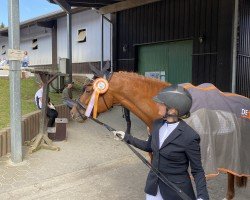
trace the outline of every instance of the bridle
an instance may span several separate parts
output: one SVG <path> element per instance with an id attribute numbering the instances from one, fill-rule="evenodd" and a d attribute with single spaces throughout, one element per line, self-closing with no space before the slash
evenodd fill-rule
<path id="1" fill-rule="evenodd" d="M 80 117 L 83 121 L 84 119 L 84 118 L 81 112 L 81 111 L 85 111 L 86 110 L 86 106 L 84 106 L 81 102 L 79 97 L 76 101 L 76 107 L 75 107 L 79 115 L 74 119 L 78 120 L 79 118 Z M 111 80 L 113 73 L 114 72 L 109 72 L 106 74 L 104 74 L 104 78 L 109 82 Z M 106 101 L 104 96 L 105 96 L 104 94 L 100 96 L 102 98 L 105 105 L 108 111 L 113 107 L 111 106 L 112 107 L 108 107 L 108 105 Z M 86 88 L 88 86 L 93 86 L 93 84 L 95 80 L 95 78 L 93 78 L 86 84 Z M 91 97 L 88 99 L 88 103 L 89 101 Z M 85 92 L 84 90 L 83 93 Z"/>

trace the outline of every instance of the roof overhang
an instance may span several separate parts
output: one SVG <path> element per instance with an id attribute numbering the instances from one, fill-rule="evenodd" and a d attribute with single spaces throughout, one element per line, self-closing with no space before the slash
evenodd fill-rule
<path id="1" fill-rule="evenodd" d="M 20 24 L 20 28 L 23 28 L 28 27 L 34 25 L 35 25 L 48 28 L 52 28 L 56 26 L 56 19 L 66 16 L 66 12 L 59 10 L 60 11 L 55 11 L 55 12 L 40 16 L 23 22 Z M 8 36 L 8 27 L 6 27 L 1 29 L 0 30 L 0 36 L 4 36 L 4 37 Z M 90 9 L 88 8 L 73 8 L 75 9 L 71 9 L 71 13 L 77 13 L 86 10 Z"/>
<path id="2" fill-rule="evenodd" d="M 98 10 L 100 14 L 104 14 L 113 13 L 128 9 L 137 7 L 151 3 L 153 3 L 162 0 L 46 0 L 49 1 L 51 3 L 55 3 L 59 5 L 65 10 L 69 10 L 70 7 L 89 7 L 98 9 Z M 64 6 L 65 4 L 65 8 Z"/>
<path id="3" fill-rule="evenodd" d="M 55 3 L 59 5 L 66 5 L 66 4 L 72 7 L 90 7 L 99 8 L 113 4 L 118 2 L 125 1 L 123 0 L 46 0 L 49 1 L 51 3 Z"/>

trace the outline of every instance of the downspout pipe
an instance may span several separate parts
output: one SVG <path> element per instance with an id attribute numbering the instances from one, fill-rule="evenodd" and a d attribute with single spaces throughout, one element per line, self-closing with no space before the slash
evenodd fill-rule
<path id="1" fill-rule="evenodd" d="M 238 23 L 239 5 L 239 0 L 235 0 L 234 12 L 234 16 L 232 36 L 232 82 L 231 89 L 232 93 L 235 93 L 236 91 L 236 77 L 237 59 L 237 41 Z"/>
<path id="2" fill-rule="evenodd" d="M 111 72 L 113 72 L 113 64 L 112 51 L 113 45 L 112 44 L 113 30 L 113 25 L 112 21 L 105 16 L 103 14 L 103 17 L 106 21 L 110 23 L 110 60 L 111 68 Z"/>
<path id="3" fill-rule="evenodd" d="M 67 68 L 67 74 L 69 74 L 69 81 L 72 81 L 72 14 L 68 12 L 67 15 L 67 56 L 69 60 Z"/>
<path id="4" fill-rule="evenodd" d="M 99 14 L 101 15 L 101 70 L 103 69 L 104 57 L 104 19 L 110 23 L 112 27 L 113 28 L 111 20 L 107 18 L 104 14 L 100 14 L 93 6 L 92 10 L 94 10 Z M 113 72 L 113 66 L 111 62 L 111 72 Z M 110 57 L 111 59 L 111 54 Z M 112 60 L 111 61 L 112 63 Z"/>
<path id="5" fill-rule="evenodd" d="M 103 46 L 104 48 L 104 29 L 103 31 L 104 25 L 104 20 L 103 22 L 104 18 L 102 14 L 101 17 L 101 71 L 103 69 L 104 55 L 104 51 L 103 53 L 104 49 Z"/>

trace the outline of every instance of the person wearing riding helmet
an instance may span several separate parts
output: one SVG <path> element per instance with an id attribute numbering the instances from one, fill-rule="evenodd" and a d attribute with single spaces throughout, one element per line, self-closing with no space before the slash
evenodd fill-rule
<path id="1" fill-rule="evenodd" d="M 209 196 L 207 190 L 205 174 L 201 163 L 200 138 L 196 131 L 194 130 L 182 120 L 182 118 L 189 117 L 192 104 L 192 98 L 189 92 L 179 85 L 173 85 L 162 90 L 152 99 L 157 103 L 159 117 L 161 118 L 154 121 L 151 133 L 147 141 L 141 140 L 134 137 L 121 131 L 114 131 L 114 134 L 117 139 L 123 140 L 132 145 L 144 151 L 153 153 L 152 166 L 161 172 L 165 177 L 179 188 L 193 200 L 208 200 Z M 145 188 L 146 200 L 181 200 L 182 198 L 178 196 L 177 192 L 166 185 L 150 170 L 147 179 Z M 190 175 L 188 171 L 189 166 L 196 185 L 197 197 L 195 195 L 192 185 Z"/>

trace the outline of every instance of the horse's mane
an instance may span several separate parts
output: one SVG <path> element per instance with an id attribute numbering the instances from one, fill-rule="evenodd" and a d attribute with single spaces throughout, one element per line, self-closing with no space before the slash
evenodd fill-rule
<path id="1" fill-rule="evenodd" d="M 149 82 L 155 84 L 153 83 L 162 84 L 164 85 L 165 84 L 167 85 L 171 83 L 161 81 L 161 80 L 153 78 L 143 76 L 133 72 L 119 71 L 120 72 L 116 72 L 122 74 L 124 76 L 132 77 L 136 79 L 140 79 L 140 81 Z"/>

